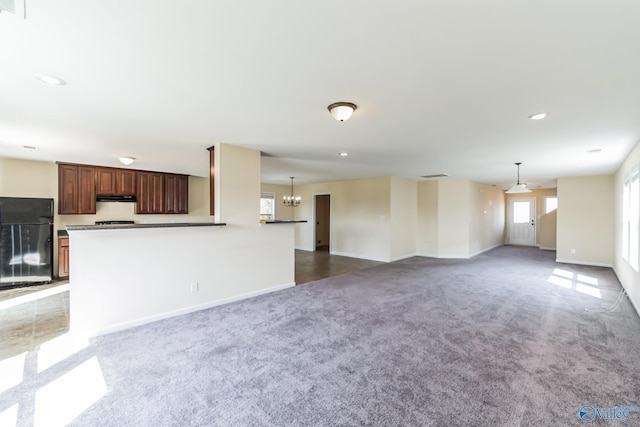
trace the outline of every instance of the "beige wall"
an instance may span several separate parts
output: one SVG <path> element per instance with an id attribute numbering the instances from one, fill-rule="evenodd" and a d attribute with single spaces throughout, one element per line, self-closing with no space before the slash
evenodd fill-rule
<path id="1" fill-rule="evenodd" d="M 416 254 L 424 256 L 437 257 L 438 239 L 438 189 L 439 191 L 438 181 L 424 181 L 418 182 L 417 212 L 416 241 Z"/>
<path id="2" fill-rule="evenodd" d="M 197 222 L 212 222 L 214 218 L 209 215 L 209 178 L 189 176 L 189 215 L 135 215 L 135 203 L 97 202 L 95 215 L 58 215 L 58 183 L 57 164 L 50 162 L 35 161 L 16 159 L 0 158 L 0 196 L 9 197 L 29 197 L 54 198 L 54 275 L 58 275 L 58 249 L 57 230 L 63 230 L 65 225 L 87 225 L 102 220 L 133 220 L 138 223 Z"/>
<path id="3" fill-rule="evenodd" d="M 286 207 L 283 203 L 283 197 L 290 195 L 291 190 L 290 186 L 283 185 L 269 184 L 261 183 L 261 192 L 270 192 L 275 193 L 275 216 L 276 220 L 294 220 L 294 210 L 298 208 Z M 295 195 L 299 195 L 296 192 Z"/>
<path id="4" fill-rule="evenodd" d="M 390 235 L 391 246 L 390 261 L 397 260 L 416 255 L 417 208 L 417 181 L 404 178 L 395 177 L 391 177 L 390 200 L 390 207 L 391 211 L 390 218 L 391 222 Z"/>
<path id="5" fill-rule="evenodd" d="M 614 225 L 613 232 L 614 236 L 613 257 L 613 262 L 614 268 L 619 279 L 635 308 L 640 315 L 640 273 L 635 271 L 622 256 L 622 234 L 623 230 L 622 217 L 623 189 L 624 179 L 632 170 L 640 165 L 640 143 L 630 153 L 616 173 L 614 179 Z"/>
<path id="6" fill-rule="evenodd" d="M 216 174 L 215 181 L 215 212 L 216 222 L 225 222 L 236 226 L 240 224 L 255 224 L 259 222 L 260 183 L 260 152 L 258 151 L 219 142 L 215 146 L 214 157 Z"/>
<path id="7" fill-rule="evenodd" d="M 466 180 L 439 180 L 438 203 L 438 257 L 445 258 L 465 258 L 469 256 L 470 208 L 470 188 L 471 182 Z"/>
<path id="8" fill-rule="evenodd" d="M 330 184 L 330 191 L 332 198 L 332 251 L 337 254 L 379 261 L 390 261 L 390 200 L 390 177 L 334 182 Z"/>
<path id="9" fill-rule="evenodd" d="M 539 238 L 539 245 L 540 249 L 549 250 L 555 250 L 557 245 L 556 241 L 557 231 L 557 210 L 554 210 L 541 216 L 538 221 L 539 226 L 537 230 Z"/>
<path id="10" fill-rule="evenodd" d="M 572 177 L 558 179 L 557 193 L 558 197 L 557 228 L 557 261 L 562 262 L 578 263 L 590 265 L 613 266 L 614 197 L 614 175 L 604 175 L 602 176 Z"/>
<path id="11" fill-rule="evenodd" d="M 216 197 L 219 219 L 229 225 L 222 227 L 192 227 L 70 231 L 71 281 L 71 331 L 92 335 L 109 332 L 289 287 L 295 285 L 294 226 L 287 224 L 259 224 L 260 172 L 260 152 L 223 144 L 216 146 Z"/>
<path id="12" fill-rule="evenodd" d="M 335 254 L 387 262 L 393 260 L 415 255 L 417 216 L 417 181 L 396 177 L 381 177 L 371 179 L 353 180 L 296 186 L 293 193 L 302 197 L 302 204 L 294 211 L 296 220 L 308 220 L 306 224 L 296 225 L 296 248 L 306 250 L 314 250 L 317 237 L 314 241 L 314 196 L 321 194 L 329 194 L 331 198 L 331 221 L 330 251 Z"/>
<path id="13" fill-rule="evenodd" d="M 504 193 L 501 189 L 489 185 L 472 182 L 470 184 L 470 202 L 469 251 L 468 256 L 473 256 L 489 249 L 502 245 L 504 242 L 505 218 L 505 200 Z"/>
<path id="14" fill-rule="evenodd" d="M 444 258 L 468 258 L 504 243 L 505 200 L 503 191 L 495 187 L 470 181 L 445 179 L 434 181 L 423 181 L 418 184 L 417 210 L 418 216 L 416 246 L 416 253 L 420 255 Z"/>
<path id="15" fill-rule="evenodd" d="M 545 243 L 550 243 L 553 237 L 553 247 L 545 247 L 548 249 L 555 249 L 555 240 L 556 224 L 551 222 L 551 216 L 544 221 L 540 221 L 545 213 L 545 197 L 557 197 L 557 189 L 537 189 L 533 190 L 529 193 L 513 194 L 506 194 L 505 215 L 509 207 L 509 200 L 515 198 L 535 198 L 536 204 L 536 245 L 542 247 L 541 239 L 544 234 Z M 508 243 L 508 226 L 505 230 L 505 239 Z M 508 219 L 508 215 L 504 217 Z"/>

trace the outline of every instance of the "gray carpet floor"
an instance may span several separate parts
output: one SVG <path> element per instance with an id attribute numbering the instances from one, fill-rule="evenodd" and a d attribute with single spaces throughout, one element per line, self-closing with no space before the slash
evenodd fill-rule
<path id="1" fill-rule="evenodd" d="M 600 408 L 640 405 L 640 320 L 626 298 L 616 305 L 621 287 L 611 269 L 554 263 L 555 253 L 528 248 L 500 247 L 469 260 L 440 260 L 417 257 L 317 281 L 287 290 L 170 319 L 93 339 L 90 345 L 45 370 L 36 369 L 38 351 L 27 354 L 23 381 L 0 394 L 0 413 L 15 406 L 19 426 L 38 424 L 38 405 L 44 404 L 41 389 L 90 360 L 97 361 L 106 389 L 95 403 L 87 404 L 70 424 L 76 426 L 318 426 L 330 425 L 417 426 L 506 426 L 583 425 L 577 412 L 584 404 Z M 626 425 L 640 425 L 640 413 L 630 413 Z"/>

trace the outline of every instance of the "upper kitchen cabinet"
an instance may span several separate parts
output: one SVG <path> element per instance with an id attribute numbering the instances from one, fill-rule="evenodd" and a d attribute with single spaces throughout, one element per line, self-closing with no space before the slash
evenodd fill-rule
<path id="1" fill-rule="evenodd" d="M 100 167 L 96 167 L 96 194 L 104 196 L 112 196 L 116 195 L 121 196 L 132 196 L 136 194 L 136 174 L 135 170 Z"/>
<path id="2" fill-rule="evenodd" d="M 136 214 L 161 214 L 165 213 L 165 191 L 164 187 L 165 181 L 165 174 L 153 172 L 136 171 L 136 195 L 137 199 L 136 206 Z"/>
<path id="3" fill-rule="evenodd" d="M 164 195 L 165 209 L 164 213 L 171 214 L 188 214 L 188 176 L 184 175 L 166 174 L 164 178 Z"/>
<path id="4" fill-rule="evenodd" d="M 68 164 L 58 164 L 58 214 L 96 214 L 96 168 L 92 166 Z"/>

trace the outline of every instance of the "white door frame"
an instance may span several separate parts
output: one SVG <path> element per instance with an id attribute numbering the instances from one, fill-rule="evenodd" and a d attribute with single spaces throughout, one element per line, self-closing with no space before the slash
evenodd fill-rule
<path id="1" fill-rule="evenodd" d="M 317 193 L 312 193 L 312 226 L 312 251 L 316 251 L 316 241 L 317 243 L 316 234 L 316 227 L 317 223 L 316 214 L 316 196 L 323 195 L 328 195 L 330 200 L 329 225 L 329 253 L 331 253 L 332 245 L 333 241 L 332 237 L 333 217 L 332 213 L 333 209 L 332 197 L 330 192 L 321 192 Z"/>
<path id="2" fill-rule="evenodd" d="M 511 228 L 513 221 L 513 207 L 512 203 L 519 201 L 526 201 L 530 202 L 531 215 L 532 227 L 532 241 L 530 245 L 526 244 L 526 246 L 537 246 L 537 216 L 536 197 L 508 197 L 507 200 L 507 244 L 512 244 L 523 245 L 523 243 L 512 243 L 512 232 Z"/>

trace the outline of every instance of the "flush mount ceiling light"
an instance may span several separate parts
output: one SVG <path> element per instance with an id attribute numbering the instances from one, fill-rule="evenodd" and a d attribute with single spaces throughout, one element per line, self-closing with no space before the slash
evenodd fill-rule
<path id="1" fill-rule="evenodd" d="M 135 160 L 135 157 L 123 156 L 121 157 L 119 157 L 119 161 L 123 164 L 129 166 L 127 165 L 131 165 Z"/>
<path id="2" fill-rule="evenodd" d="M 522 183 L 520 183 L 519 178 L 519 168 L 522 163 L 520 162 L 515 162 L 517 163 L 513 163 L 517 166 L 517 183 L 513 186 L 505 193 L 510 194 L 527 193 L 532 191 L 526 188 L 526 184 Z"/>
<path id="3" fill-rule="evenodd" d="M 50 75 L 40 74 L 35 76 L 38 80 L 46 84 L 51 85 L 66 85 L 66 81 L 58 77 L 52 76 Z"/>
<path id="4" fill-rule="evenodd" d="M 294 177 L 290 177 L 291 181 L 291 195 L 289 196 L 284 196 L 283 198 L 283 202 L 285 206 L 290 207 L 295 207 L 299 206 L 301 201 L 301 197 L 299 196 L 294 196 L 293 193 L 293 183 Z"/>
<path id="5" fill-rule="evenodd" d="M 355 104 L 348 102 L 337 102 L 332 104 L 327 107 L 328 109 L 336 120 L 343 122 L 349 119 L 353 113 L 357 108 Z"/>
<path id="6" fill-rule="evenodd" d="M 548 117 L 549 113 L 547 112 L 542 112 L 538 113 L 528 116 L 529 119 L 534 120 L 541 120 L 547 117 Z"/>

